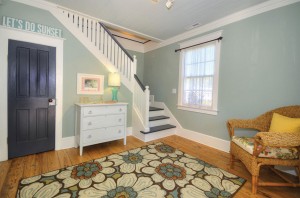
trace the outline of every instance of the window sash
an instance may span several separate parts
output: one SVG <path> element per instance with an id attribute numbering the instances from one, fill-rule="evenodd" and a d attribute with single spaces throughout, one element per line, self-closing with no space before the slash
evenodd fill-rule
<path id="1" fill-rule="evenodd" d="M 182 96 L 181 100 L 182 105 L 187 106 L 199 108 L 212 109 L 213 107 L 213 97 L 214 79 L 216 59 L 216 46 L 215 41 L 214 43 L 210 43 L 204 46 L 199 46 L 183 51 L 183 62 L 182 60 L 183 68 L 182 89 Z M 207 52 L 211 54 L 206 54 Z M 209 72 L 205 70 L 210 70 Z"/>

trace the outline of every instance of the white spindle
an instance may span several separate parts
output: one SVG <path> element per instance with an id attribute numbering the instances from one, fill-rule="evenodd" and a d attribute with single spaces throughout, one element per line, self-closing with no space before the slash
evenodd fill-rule
<path id="1" fill-rule="evenodd" d="M 104 43 L 104 53 L 107 58 L 108 56 L 108 34 L 109 33 L 105 32 Z"/>
<path id="2" fill-rule="evenodd" d="M 117 63 L 119 72 L 121 73 L 121 50 L 119 46 L 118 47 L 118 62 Z"/>
<path id="3" fill-rule="evenodd" d="M 124 61 L 124 53 L 125 52 L 121 51 L 121 70 L 124 76 L 124 66 L 125 68 Z"/>
<path id="4" fill-rule="evenodd" d="M 86 19 L 84 16 L 82 19 L 82 28 L 83 32 L 82 30 L 84 36 L 85 34 L 86 36 Z"/>
<path id="5" fill-rule="evenodd" d="M 104 51 L 103 47 L 104 45 L 104 30 L 102 26 L 101 29 L 101 34 L 100 47 L 100 52 L 101 50 L 103 54 Z"/>
<path id="6" fill-rule="evenodd" d="M 95 46 L 98 46 L 99 37 L 98 22 L 95 21 L 94 27 L 95 41 Z"/>
<path id="7" fill-rule="evenodd" d="M 112 39 L 109 35 L 110 34 L 107 34 L 108 36 L 107 43 L 108 41 L 107 52 L 107 56 L 108 60 L 112 61 L 111 60 L 111 47 Z"/>

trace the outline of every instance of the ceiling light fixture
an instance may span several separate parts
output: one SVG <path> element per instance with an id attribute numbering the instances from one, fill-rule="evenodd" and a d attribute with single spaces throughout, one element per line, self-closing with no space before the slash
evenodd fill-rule
<path id="1" fill-rule="evenodd" d="M 167 0 L 166 5 L 167 8 L 169 9 L 173 6 L 174 2 L 174 0 Z"/>

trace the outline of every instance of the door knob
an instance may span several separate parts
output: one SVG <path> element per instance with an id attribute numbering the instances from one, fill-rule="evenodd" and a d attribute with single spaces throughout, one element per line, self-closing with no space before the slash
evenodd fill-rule
<path id="1" fill-rule="evenodd" d="M 55 106 L 56 104 L 56 100 L 51 98 L 47 100 L 49 101 L 48 102 L 49 106 Z"/>

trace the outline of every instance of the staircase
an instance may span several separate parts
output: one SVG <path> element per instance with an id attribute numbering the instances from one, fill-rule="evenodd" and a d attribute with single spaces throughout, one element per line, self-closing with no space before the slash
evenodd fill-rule
<path id="1" fill-rule="evenodd" d="M 57 7 L 49 9 L 49 10 L 75 37 L 111 72 L 116 72 L 120 73 L 122 83 L 133 93 L 133 83 L 134 79 L 133 77 L 136 72 L 136 58 L 131 56 L 126 50 L 111 33 L 103 23 L 98 19 L 76 11 L 70 10 L 69 9 L 57 6 Z"/>
<path id="2" fill-rule="evenodd" d="M 135 74 L 136 83 L 134 87 L 135 93 L 134 91 L 133 112 L 133 135 L 143 141 L 146 142 L 165 137 L 171 135 L 175 134 L 175 130 L 176 126 L 171 124 L 171 120 L 164 108 L 157 106 L 159 104 L 154 102 L 154 95 L 150 96 L 150 91 L 148 86 L 144 86 Z"/>

